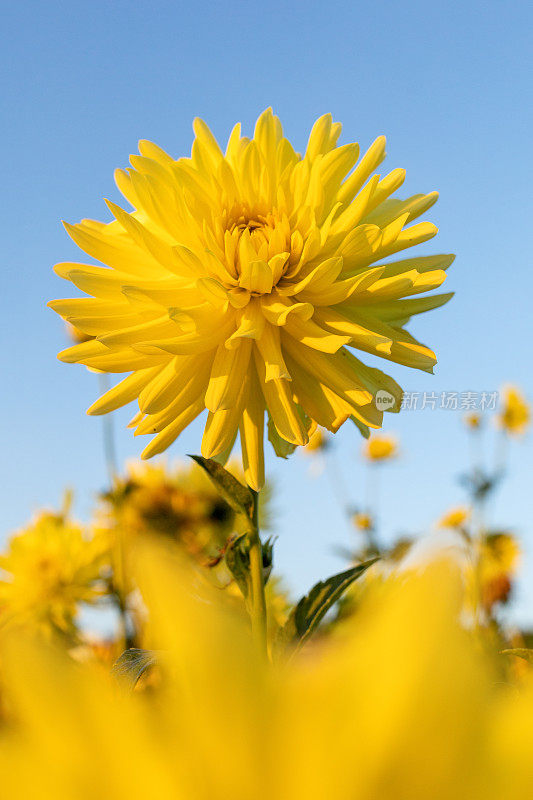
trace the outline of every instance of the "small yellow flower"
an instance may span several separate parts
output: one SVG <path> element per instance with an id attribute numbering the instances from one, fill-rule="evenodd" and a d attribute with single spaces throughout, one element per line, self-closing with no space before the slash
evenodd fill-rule
<path id="1" fill-rule="evenodd" d="M 503 406 L 498 418 L 500 426 L 508 433 L 512 435 L 520 435 L 524 433 L 529 426 L 530 420 L 530 409 L 523 394 L 517 387 L 511 386 L 506 386 L 503 392 Z"/>
<path id="2" fill-rule="evenodd" d="M 79 603 L 94 603 L 103 593 L 102 570 L 107 565 L 108 545 L 106 536 L 89 535 L 79 526 L 65 519 L 63 515 L 42 512 L 30 526 L 12 537 L 6 553 L 0 557 L 0 624 L 34 628 L 48 634 L 55 631 L 72 634 Z"/>
<path id="3" fill-rule="evenodd" d="M 325 433 L 321 429 L 317 429 L 310 437 L 308 444 L 304 447 L 304 452 L 318 452 L 322 451 L 326 449 L 328 445 L 328 438 Z"/>
<path id="4" fill-rule="evenodd" d="M 471 412 L 466 414 L 463 419 L 466 426 L 471 429 L 476 430 L 480 428 L 482 423 L 482 419 L 481 414 L 475 412 Z"/>
<path id="5" fill-rule="evenodd" d="M 470 510 L 465 507 L 456 507 L 447 512 L 438 522 L 438 528 L 449 528 L 456 529 L 461 528 L 470 517 Z"/>
<path id="6" fill-rule="evenodd" d="M 363 454 L 366 459 L 372 462 L 390 460 L 394 458 L 398 455 L 398 443 L 395 437 L 388 435 L 373 435 L 363 446 Z"/>
<path id="7" fill-rule="evenodd" d="M 246 481 L 256 490 L 264 484 L 263 446 L 265 413 L 270 420 L 269 437 L 278 455 L 289 446 L 306 445 L 316 424 L 335 432 L 350 418 L 363 434 L 382 425 L 383 413 L 373 400 L 381 390 L 395 398 L 390 411 L 399 411 L 402 390 L 390 376 L 361 362 L 349 348 L 432 373 L 436 355 L 403 328 L 412 316 L 444 305 L 452 294 L 422 295 L 441 286 L 454 256 L 446 254 L 407 258 L 383 264 L 383 260 L 434 237 L 438 229 L 428 220 L 411 225 L 437 201 L 437 193 L 417 194 L 403 200 L 391 198 L 404 181 L 406 170 L 396 169 L 382 178 L 372 174 L 385 157 L 385 137 L 379 137 L 360 160 L 358 144 L 336 145 L 342 128 L 328 113 L 315 122 L 303 158 L 284 136 L 280 121 L 268 108 L 258 119 L 252 139 L 241 135 L 240 123 L 233 130 L 224 153 L 205 123 L 196 118 L 191 158 L 174 159 L 155 144 L 142 140 L 139 155 L 131 157 L 132 168 L 115 172 L 117 186 L 135 210 L 129 212 L 108 201 L 114 221 L 108 224 L 87 220 L 65 228 L 80 248 L 106 266 L 60 263 L 55 271 L 90 297 L 56 300 L 49 306 L 94 340 L 64 350 L 58 358 L 108 372 L 130 374 L 91 406 L 89 414 L 104 414 L 137 399 L 141 415 L 135 416 L 136 434 L 155 435 L 141 455 L 146 459 L 167 449 L 187 426 L 208 408 L 201 454 L 226 461 L 239 434 Z"/>
<path id="8" fill-rule="evenodd" d="M 372 517 L 370 514 L 363 512 L 357 512 L 352 515 L 352 522 L 356 528 L 362 531 L 368 531 L 372 530 L 374 526 L 374 522 Z"/>

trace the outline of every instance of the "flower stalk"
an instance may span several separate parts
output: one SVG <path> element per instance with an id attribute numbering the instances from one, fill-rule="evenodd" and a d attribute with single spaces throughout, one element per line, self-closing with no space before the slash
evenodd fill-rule
<path id="1" fill-rule="evenodd" d="M 258 512 L 259 508 L 259 492 L 252 490 L 254 501 L 250 530 L 248 534 L 251 594 L 250 603 L 250 612 L 253 636 L 261 655 L 266 657 L 267 647 L 266 602 L 263 569 L 263 556 L 262 545 L 259 534 Z"/>

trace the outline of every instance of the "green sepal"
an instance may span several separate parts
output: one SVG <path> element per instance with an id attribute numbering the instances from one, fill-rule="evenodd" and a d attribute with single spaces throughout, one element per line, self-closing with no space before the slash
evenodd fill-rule
<path id="1" fill-rule="evenodd" d="M 297 446 L 297 445 L 288 442 L 280 436 L 274 424 L 272 419 L 269 414 L 268 419 L 267 430 L 268 434 L 268 438 L 275 452 L 276 456 L 286 459 L 293 453 Z"/>
<path id="2" fill-rule="evenodd" d="M 228 568 L 240 589 L 245 601 L 251 596 L 251 583 L 249 549 L 249 541 L 246 533 L 229 540 L 225 553 L 225 560 Z M 269 538 L 262 545 L 263 579 L 265 586 L 272 572 L 273 562 L 273 540 Z"/>

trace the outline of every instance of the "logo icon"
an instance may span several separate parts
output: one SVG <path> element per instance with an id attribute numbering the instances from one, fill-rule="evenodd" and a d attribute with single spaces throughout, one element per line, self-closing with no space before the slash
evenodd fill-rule
<path id="1" fill-rule="evenodd" d="M 394 408 L 395 402 L 394 396 L 385 390 L 379 390 L 375 396 L 375 405 L 379 410 L 384 411 Z"/>

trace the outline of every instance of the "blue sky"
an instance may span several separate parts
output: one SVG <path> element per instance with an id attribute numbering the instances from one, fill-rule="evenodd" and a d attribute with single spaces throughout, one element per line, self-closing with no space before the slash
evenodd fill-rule
<path id="1" fill-rule="evenodd" d="M 44 303 L 69 291 L 50 269 L 56 261 L 83 260 L 59 222 L 110 218 L 102 197 L 120 200 L 112 178 L 113 168 L 125 165 L 139 138 L 151 138 L 177 157 L 191 151 L 193 117 L 202 116 L 223 141 L 237 119 L 250 131 L 258 114 L 271 104 L 297 148 L 303 148 L 312 122 L 328 110 L 344 125 L 342 141 L 359 141 L 364 149 L 379 133 L 388 135 L 388 168 L 407 167 L 406 194 L 438 189 L 442 197 L 429 216 L 440 228 L 439 237 L 420 251 L 458 253 L 447 285 L 457 293 L 451 304 L 414 322 L 412 331 L 436 350 L 440 360 L 434 377 L 397 367 L 390 370 L 408 391 L 495 391 L 505 381 L 517 382 L 533 400 L 529 327 L 533 289 L 531 262 L 531 11 L 526 2 L 425 2 L 242 3 L 90 2 L 23 2 L 3 8 L 3 167 L 3 303 L 2 478 L 1 482 L 2 536 L 24 523 L 38 506 L 59 504 L 65 485 L 77 490 L 77 513 L 86 515 L 95 492 L 106 484 L 99 421 L 83 413 L 97 395 L 95 377 L 83 369 L 58 363 L 54 355 L 65 345 L 62 324 Z M 447 507 L 465 499 L 456 479 L 469 458 L 460 412 L 424 410 L 387 416 L 387 428 L 401 437 L 403 456 L 381 475 L 381 521 L 386 537 L 400 531 L 424 532 Z M 287 462 L 271 460 L 268 467 L 276 489 L 277 562 L 297 592 L 344 565 L 330 548 L 353 537 L 334 500 L 327 475 L 311 476 L 307 459 L 297 456 Z M 522 538 L 527 555 L 516 615 L 533 621 L 531 496 L 532 438 L 511 448 L 510 474 L 492 510 L 494 524 L 510 525 Z M 356 431 L 346 426 L 337 437 L 336 456 L 354 504 L 362 497 L 364 478 Z M 128 410 L 115 416 L 120 459 L 137 455 L 140 446 L 123 427 L 130 415 Z M 194 424 L 169 451 L 172 458 L 199 451 L 200 427 Z"/>

